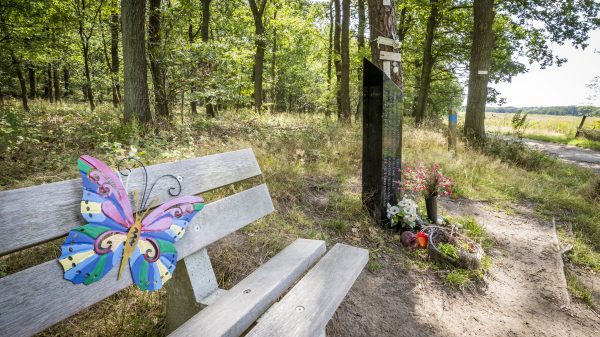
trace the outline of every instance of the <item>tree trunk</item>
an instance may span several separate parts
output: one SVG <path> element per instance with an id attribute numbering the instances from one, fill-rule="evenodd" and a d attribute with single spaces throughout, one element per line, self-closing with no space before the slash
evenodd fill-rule
<path id="1" fill-rule="evenodd" d="M 195 97 L 195 88 L 194 79 L 192 79 L 192 82 L 190 90 L 191 96 L 190 106 L 190 110 L 192 115 L 196 115 L 197 113 L 197 101 Z M 191 46 L 194 42 L 194 41 L 196 34 L 194 34 L 192 25 L 191 23 L 188 27 L 188 41 Z M 192 61 L 193 63 L 191 73 L 194 74 L 195 66 L 196 62 Z"/>
<path id="2" fill-rule="evenodd" d="M 47 100 L 51 103 L 55 102 L 54 101 L 53 85 L 52 76 L 52 67 L 51 63 L 48 63 L 46 70 L 46 81 L 45 85 L 47 89 L 46 91 L 45 89 Z"/>
<path id="3" fill-rule="evenodd" d="M 271 53 L 271 94 L 270 92 L 272 107 L 272 113 L 277 111 L 277 101 L 276 97 L 277 93 L 276 72 L 276 64 L 277 42 L 277 31 L 275 26 L 273 29 L 273 41 Z M 276 21 L 277 17 L 277 8 L 278 7 L 274 6 L 273 17 L 273 21 Z"/>
<path id="4" fill-rule="evenodd" d="M 37 86 L 34 66 L 30 64 L 27 68 L 28 72 L 29 86 L 29 98 L 31 99 L 35 99 L 36 97 L 36 90 Z"/>
<path id="5" fill-rule="evenodd" d="M 59 71 L 58 67 L 59 68 L 58 64 L 55 64 L 53 68 L 53 80 L 54 92 L 55 102 L 57 103 L 61 101 L 60 82 Z"/>
<path id="6" fill-rule="evenodd" d="M 64 91 L 65 91 L 64 95 L 65 97 L 71 94 L 70 83 L 70 73 L 67 67 L 65 66 L 63 66 L 63 75 Z"/>
<path id="7" fill-rule="evenodd" d="M 20 84 L 22 104 L 25 111 L 28 112 L 30 111 L 28 104 L 27 88 L 24 76 L 21 67 L 21 63 L 17 58 L 12 50 L 10 52 L 11 54 L 11 58 L 15 71 L 16 74 Z"/>
<path id="8" fill-rule="evenodd" d="M 157 115 L 166 118 L 170 116 L 169 106 L 167 96 L 166 87 L 165 72 L 160 61 L 161 35 L 161 22 L 162 18 L 161 7 L 161 0 L 150 0 L 150 9 L 148 25 L 148 52 L 153 84 L 155 105 L 155 110 Z"/>
<path id="9" fill-rule="evenodd" d="M 377 40 L 379 36 L 395 39 L 396 38 L 395 33 L 395 0 L 390 0 L 391 6 L 384 6 L 382 0 L 368 0 L 368 5 L 370 32 L 370 39 L 371 51 L 373 63 L 377 65 L 380 69 L 384 69 L 384 61 L 380 59 L 380 52 L 383 51 L 394 52 L 394 47 L 385 45 L 378 45 Z M 402 68 L 400 63 L 395 61 L 390 64 L 391 72 L 391 78 L 398 86 L 402 91 Z"/>
<path id="10" fill-rule="evenodd" d="M 327 70 L 328 88 L 331 93 L 332 87 L 332 65 L 333 59 L 332 55 L 333 49 L 333 37 L 334 25 L 333 0 L 331 0 L 329 6 L 329 32 L 328 59 Z M 331 112 L 330 101 L 328 98 L 326 109 L 326 116 L 330 118 Z"/>
<path id="11" fill-rule="evenodd" d="M 119 56 L 119 15 L 116 13 L 112 13 L 110 17 L 111 46 L 111 64 L 110 71 L 111 69 L 112 91 L 112 100 L 114 108 L 118 106 L 122 100 L 120 91 L 119 74 L 120 67 Z"/>
<path id="12" fill-rule="evenodd" d="M 146 57 L 145 44 L 145 1 L 122 1 L 121 5 L 122 29 L 124 76 L 124 87 L 125 91 L 124 100 L 124 117 L 127 122 L 135 118 L 139 121 L 143 123 L 151 121 L 152 117 L 149 106 Z"/>
<path id="13" fill-rule="evenodd" d="M 467 102 L 464 130 L 464 134 L 471 139 L 480 141 L 485 138 L 485 131 L 484 124 L 487 95 L 487 87 L 489 79 L 489 73 L 491 62 L 491 55 L 494 43 L 493 27 L 494 15 L 494 0 L 475 0 L 473 6 L 474 19 L 473 38 L 469 68 L 469 76 Z"/>
<path id="14" fill-rule="evenodd" d="M 415 116 L 416 125 L 421 125 L 424 119 L 426 110 L 431 78 L 431 74 L 433 66 L 434 60 L 433 61 L 432 47 L 437 23 L 438 7 L 436 0 L 431 0 L 431 8 L 426 30 L 426 38 L 423 50 L 422 68 L 420 80 L 420 87 L 416 105 Z"/>
<path id="15" fill-rule="evenodd" d="M 350 0 L 342 0 L 342 18 L 341 41 L 341 85 L 340 89 L 341 105 L 341 121 L 345 123 L 350 123 L 350 61 L 349 48 L 350 38 L 349 34 L 350 18 Z"/>
<path id="16" fill-rule="evenodd" d="M 202 15 L 201 34 L 201 38 L 204 43 L 208 43 L 209 39 L 210 12 L 210 6 L 211 0 L 202 0 Z M 205 98 L 205 105 L 206 113 L 208 117 L 216 117 L 216 107 L 213 101 L 212 103 L 213 97 L 207 96 Z M 209 72 L 209 76 L 212 70 L 213 65 L 207 62 L 205 65 Z"/>
<path id="17" fill-rule="evenodd" d="M 359 55 L 362 55 L 362 51 L 365 45 L 365 32 L 366 20 L 365 5 L 364 0 L 357 0 L 358 23 L 357 40 Z M 359 99 L 358 100 L 355 115 L 355 119 L 357 120 L 361 117 L 362 85 L 362 62 L 360 62 L 359 68 L 357 72 L 358 83 L 359 83 L 357 90 Z"/>
<path id="18" fill-rule="evenodd" d="M 82 36 L 82 44 L 84 60 L 84 65 L 85 83 L 84 87 L 85 92 L 91 111 L 94 111 L 95 107 L 94 100 L 94 96 L 91 81 L 91 73 L 89 63 L 89 41 Z"/>
<path id="19" fill-rule="evenodd" d="M 254 98 L 255 110 L 261 113 L 263 100 L 263 77 L 264 59 L 266 44 L 264 33 L 265 33 L 263 18 L 264 11 L 268 0 L 259 0 L 258 5 L 256 0 L 249 0 L 250 7 L 253 15 L 255 28 L 255 41 L 256 51 L 254 59 L 253 75 L 254 85 Z"/>
<path id="20" fill-rule="evenodd" d="M 334 21 L 335 25 L 334 32 L 334 64 L 336 76 L 336 91 L 337 113 L 338 119 L 341 119 L 342 106 L 341 89 L 341 23 L 341 11 L 340 0 L 334 0 L 334 6 L 335 10 Z"/>

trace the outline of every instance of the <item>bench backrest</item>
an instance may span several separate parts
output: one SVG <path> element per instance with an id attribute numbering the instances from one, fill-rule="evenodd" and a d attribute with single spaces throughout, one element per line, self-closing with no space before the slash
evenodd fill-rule
<path id="1" fill-rule="evenodd" d="M 133 280 L 128 272 L 118 280 L 116 267 L 100 281 L 87 286 L 81 284 L 75 285 L 63 279 L 63 270 L 55 259 L 5 277 L 0 280 L 0 336 L 28 336 L 40 331 L 131 285 Z M 66 181 L 0 192 L 0 227 L 3 233 L 0 237 L 0 256 L 64 236 L 72 229 L 85 223 L 80 213 L 81 189 L 81 178 Z M 207 204 L 200 214 L 191 222 L 184 237 L 176 243 L 179 260 L 268 214 L 274 210 L 266 184 L 261 184 L 217 201 L 206 200 Z M 173 174 L 183 177 L 181 195 L 195 195 L 261 175 L 261 171 L 251 149 L 235 151 L 147 167 L 148 181 L 152 182 L 164 174 Z M 134 171 L 129 182 L 129 190 L 133 191 L 143 186 L 143 175 Z M 164 193 L 153 195 L 161 204 L 173 198 L 163 191 L 170 187 L 159 182 L 154 190 Z"/>

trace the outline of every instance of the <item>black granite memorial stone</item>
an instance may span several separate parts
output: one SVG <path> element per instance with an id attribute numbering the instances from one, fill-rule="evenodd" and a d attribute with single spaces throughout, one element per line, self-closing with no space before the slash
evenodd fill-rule
<path id="1" fill-rule="evenodd" d="M 401 159 L 402 121 L 402 93 L 399 87 L 380 69 L 368 60 L 364 58 L 363 75 L 363 153 L 362 176 L 362 197 L 364 205 L 380 225 L 387 223 L 386 211 L 388 203 L 393 205 L 398 203 Z"/>

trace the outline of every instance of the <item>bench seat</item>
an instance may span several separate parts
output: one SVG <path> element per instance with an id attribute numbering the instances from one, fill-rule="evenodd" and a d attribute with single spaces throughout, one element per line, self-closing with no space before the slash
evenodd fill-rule
<path id="1" fill-rule="evenodd" d="M 203 337 L 238 336 L 254 323 L 261 314 L 311 266 L 312 266 L 325 251 L 325 242 L 317 240 L 298 239 L 232 288 L 218 297 L 213 303 L 201 311 L 168 336 L 190 336 L 194 335 Z"/>

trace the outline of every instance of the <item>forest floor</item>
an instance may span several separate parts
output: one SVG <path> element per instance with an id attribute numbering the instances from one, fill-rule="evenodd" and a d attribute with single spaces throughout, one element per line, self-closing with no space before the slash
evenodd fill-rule
<path id="1" fill-rule="evenodd" d="M 407 268 L 391 261 L 379 272 L 364 271 L 329 325 L 327 331 L 329 336 L 555 336 L 594 336 L 600 331 L 600 315 L 581 302 L 570 301 L 560 255 L 557 254 L 558 242 L 553 224 L 537 219 L 530 208 L 523 205 L 519 208 L 519 213 L 510 215 L 495 209 L 485 202 L 456 201 L 446 200 L 442 206 L 446 213 L 455 216 L 474 216 L 485 228 L 496 245 L 491 252 L 494 262 L 483 279 L 467 289 L 457 290 L 440 283 L 435 275 Z"/>

